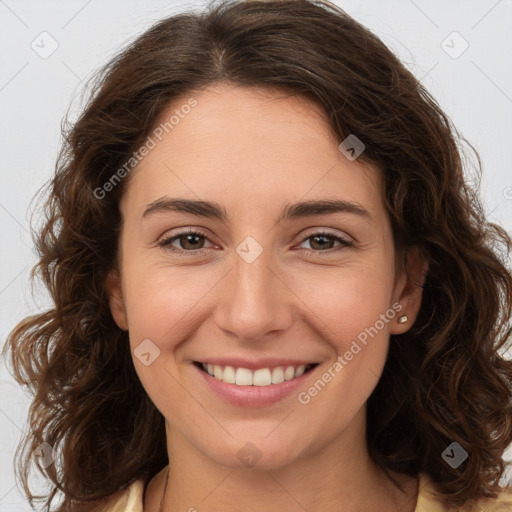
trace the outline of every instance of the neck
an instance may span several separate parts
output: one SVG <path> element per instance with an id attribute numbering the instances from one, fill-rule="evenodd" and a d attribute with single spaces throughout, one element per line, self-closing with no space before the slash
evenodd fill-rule
<path id="1" fill-rule="evenodd" d="M 354 512 L 362 510 L 378 510 L 382 512 L 412 512 L 415 508 L 417 496 L 417 479 L 394 473 L 390 473 L 403 487 L 404 491 L 399 490 L 379 467 L 370 458 L 366 448 L 364 429 L 358 431 L 359 424 L 356 429 L 348 428 L 338 438 L 287 466 L 268 470 L 253 468 L 232 468 L 220 465 L 190 444 L 186 438 L 172 428 L 167 428 L 167 441 L 170 463 L 169 467 L 152 480 L 148 486 L 144 512 L 172 512 L 179 511 L 200 512 L 205 509 L 211 512 L 235 512 L 242 509 L 248 512 L 279 512 L 285 511 L 310 512 L 339 512 L 341 503 L 343 512 Z M 365 442 L 356 442 L 357 438 Z"/>

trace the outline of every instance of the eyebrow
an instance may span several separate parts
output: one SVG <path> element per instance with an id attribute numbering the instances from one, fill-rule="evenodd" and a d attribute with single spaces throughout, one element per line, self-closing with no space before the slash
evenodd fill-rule
<path id="1" fill-rule="evenodd" d="M 327 200 L 320 200 L 299 202 L 285 206 L 276 222 L 278 223 L 284 220 L 296 219 L 311 216 L 343 212 L 358 215 L 367 219 L 373 222 L 373 218 L 368 210 L 358 203 L 350 201 L 333 199 Z M 228 217 L 226 210 L 216 202 L 175 198 L 163 197 L 147 205 L 142 217 L 143 218 L 149 217 L 157 213 L 173 211 L 191 214 L 199 217 L 214 218 L 223 221 L 227 221 Z"/>

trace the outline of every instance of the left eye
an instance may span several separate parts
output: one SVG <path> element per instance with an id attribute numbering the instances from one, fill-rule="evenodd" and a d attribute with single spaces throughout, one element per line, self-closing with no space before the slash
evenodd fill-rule
<path id="1" fill-rule="evenodd" d="M 315 250 L 315 245 L 317 246 L 315 252 L 323 251 L 327 251 L 333 248 L 331 244 L 334 242 L 339 242 L 341 245 L 333 250 L 339 250 L 345 247 L 350 247 L 354 243 L 338 236 L 328 233 L 315 233 L 310 235 L 303 239 L 302 244 L 309 241 L 311 247 Z"/>
<path id="2" fill-rule="evenodd" d="M 167 248 L 178 253 L 188 253 L 201 251 L 204 247 L 204 241 L 208 239 L 206 234 L 198 231 L 189 230 L 163 239 L 158 243 L 159 246 Z M 326 252 L 333 249 L 332 244 L 338 242 L 339 246 L 334 248 L 334 251 L 340 250 L 346 247 L 352 246 L 353 242 L 332 234 L 319 232 L 308 236 L 303 239 L 300 245 L 309 241 L 310 245 L 314 252 Z M 174 246 L 175 242 L 179 243 L 180 247 Z"/>

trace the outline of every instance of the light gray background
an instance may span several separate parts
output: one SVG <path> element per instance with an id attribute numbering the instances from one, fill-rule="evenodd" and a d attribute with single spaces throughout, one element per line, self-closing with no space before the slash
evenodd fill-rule
<path id="1" fill-rule="evenodd" d="M 121 0 L 26 1 L 0 0 L 0 155 L 0 346 L 17 322 L 27 315 L 40 310 L 48 304 L 45 293 L 39 290 L 33 297 L 29 283 L 29 272 L 35 261 L 29 230 L 28 215 L 31 198 L 52 173 L 60 143 L 60 122 L 71 104 L 71 112 L 78 112 L 83 83 L 122 46 L 161 18 L 204 2 Z M 483 163 L 482 195 L 488 215 L 512 233 L 512 156 L 511 152 L 512 112 L 512 0 L 414 0 L 372 1 L 338 0 L 337 4 L 383 39 L 432 93 L 460 131 L 479 150 Z M 0 511 L 30 511 L 16 486 L 12 460 L 15 446 L 25 425 L 30 398 L 13 382 L 2 361 L 0 370 Z M 32 48 L 31 43 L 42 53 L 51 49 L 51 36 L 39 35 L 46 30 L 58 44 L 57 50 L 45 60 Z M 465 52 L 453 59 L 465 47 L 464 39 L 470 45 Z"/>

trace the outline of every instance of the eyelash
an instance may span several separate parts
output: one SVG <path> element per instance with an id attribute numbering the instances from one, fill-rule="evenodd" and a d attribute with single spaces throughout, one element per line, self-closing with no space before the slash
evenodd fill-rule
<path id="1" fill-rule="evenodd" d="M 181 249 L 171 246 L 171 243 L 186 235 L 197 235 L 206 239 L 208 239 L 208 235 L 196 228 L 180 232 L 170 237 L 164 238 L 158 242 L 158 246 L 165 248 L 179 255 L 202 255 L 206 249 L 186 250 Z M 330 238 L 336 241 L 340 242 L 340 246 L 326 250 L 316 250 L 310 249 L 317 254 L 331 254 L 349 247 L 353 246 L 353 242 L 344 239 L 330 233 L 320 231 L 313 233 L 302 239 L 299 245 L 303 243 L 308 239 L 320 236 Z"/>

